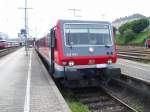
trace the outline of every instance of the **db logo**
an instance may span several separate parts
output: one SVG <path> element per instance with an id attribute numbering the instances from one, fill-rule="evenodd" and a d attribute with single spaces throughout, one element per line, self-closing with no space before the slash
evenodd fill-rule
<path id="1" fill-rule="evenodd" d="M 95 64 L 95 60 L 94 59 L 90 59 L 92 60 L 89 60 L 89 64 Z"/>

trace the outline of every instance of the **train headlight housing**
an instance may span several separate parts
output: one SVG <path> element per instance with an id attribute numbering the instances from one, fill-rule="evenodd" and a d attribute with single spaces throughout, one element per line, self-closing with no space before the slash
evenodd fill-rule
<path id="1" fill-rule="evenodd" d="M 67 65 L 67 62 L 63 61 L 62 63 L 64 66 Z"/>
<path id="2" fill-rule="evenodd" d="M 110 64 L 112 64 L 112 59 L 108 59 L 107 63 Z"/>
<path id="3" fill-rule="evenodd" d="M 74 66 L 74 62 L 73 61 L 69 61 L 68 64 L 70 66 Z"/>

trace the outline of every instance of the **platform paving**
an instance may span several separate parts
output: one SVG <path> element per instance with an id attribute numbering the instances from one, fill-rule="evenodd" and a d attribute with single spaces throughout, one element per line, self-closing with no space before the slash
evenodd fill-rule
<path id="1" fill-rule="evenodd" d="M 68 106 L 59 91 L 55 85 L 53 81 L 44 67 L 36 52 L 32 49 L 30 49 L 29 54 L 27 57 L 25 54 L 24 48 L 21 48 L 15 52 L 8 55 L 4 57 L 0 58 L 0 77 L 1 75 L 0 82 L 0 112 L 70 112 L 70 110 Z"/>
<path id="2" fill-rule="evenodd" d="M 150 83 L 150 64 L 145 64 L 138 62 L 133 61 L 124 59 L 118 59 L 117 63 L 118 64 L 114 65 L 118 67 L 122 69 L 121 70 L 122 74 L 127 75 L 134 78 L 139 79 L 148 83 Z"/>

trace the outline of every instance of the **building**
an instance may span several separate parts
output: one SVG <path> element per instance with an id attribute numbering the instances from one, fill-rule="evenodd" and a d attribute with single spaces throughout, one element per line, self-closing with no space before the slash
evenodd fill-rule
<path id="1" fill-rule="evenodd" d="M 7 40 L 8 39 L 8 35 L 2 32 L 0 32 L 0 40 Z"/>
<path id="2" fill-rule="evenodd" d="M 116 19 L 116 20 L 112 22 L 112 25 L 118 29 L 121 25 L 131 21 L 141 19 L 146 18 L 144 15 L 140 14 L 136 13 L 138 14 L 129 15 L 131 16 L 122 17 L 118 19 Z"/>

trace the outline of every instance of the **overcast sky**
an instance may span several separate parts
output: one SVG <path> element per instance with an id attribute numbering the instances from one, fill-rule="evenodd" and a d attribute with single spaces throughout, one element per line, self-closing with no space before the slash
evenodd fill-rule
<path id="1" fill-rule="evenodd" d="M 135 13 L 140 13 L 146 16 L 150 16 L 150 1 L 148 0 L 28 0 L 28 7 L 33 8 L 28 10 L 29 21 L 30 35 L 40 37 L 46 34 L 51 27 L 55 24 L 58 19 L 72 19 L 91 20 L 104 20 L 112 22 L 114 20 L 120 17 L 131 15 Z M 23 7 L 24 7 L 24 0 L 0 0 L 0 32 L 3 32 L 8 34 L 10 38 L 15 38 L 20 30 L 20 29 L 24 28 L 24 10 L 18 8 Z M 74 17 L 73 12 L 67 9 L 71 9 L 74 8 L 82 10 L 80 11 L 75 14 L 79 15 L 83 17 Z"/>

